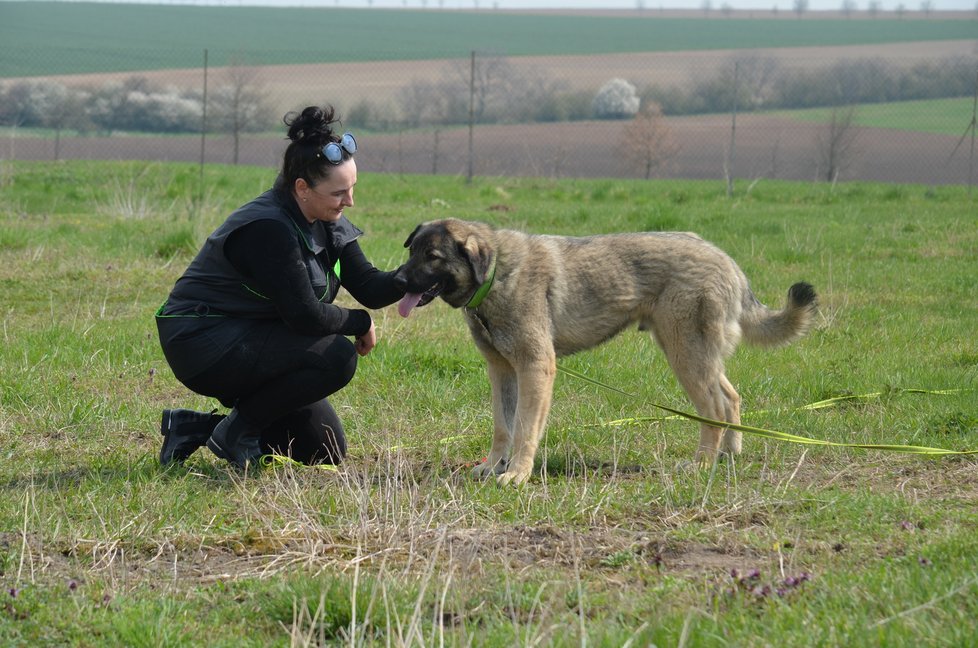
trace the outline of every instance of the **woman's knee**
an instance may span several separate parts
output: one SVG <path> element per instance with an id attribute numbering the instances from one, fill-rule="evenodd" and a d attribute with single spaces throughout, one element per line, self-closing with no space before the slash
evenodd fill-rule
<path id="1" fill-rule="evenodd" d="M 353 343 L 345 337 L 337 336 L 336 340 L 328 347 L 327 353 L 324 354 L 327 366 L 323 367 L 335 381 L 337 389 L 346 385 L 352 381 L 356 371 L 359 357 Z"/>
<path id="2" fill-rule="evenodd" d="M 335 411 L 325 398 L 291 412 L 263 430 L 262 435 L 263 452 L 287 455 L 305 464 L 339 464 L 346 455 L 347 447 L 343 425 Z"/>

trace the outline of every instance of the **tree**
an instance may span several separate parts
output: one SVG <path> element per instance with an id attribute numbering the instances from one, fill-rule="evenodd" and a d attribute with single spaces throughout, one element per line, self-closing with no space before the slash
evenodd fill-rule
<path id="1" fill-rule="evenodd" d="M 855 105 L 850 104 L 845 106 L 837 106 L 832 109 L 830 120 L 820 132 L 816 134 L 816 143 L 819 159 L 820 175 L 826 180 L 833 183 L 837 181 L 841 174 L 850 164 L 856 152 L 856 142 L 859 131 L 856 127 L 855 120 L 857 109 Z"/>
<path id="2" fill-rule="evenodd" d="M 233 63 L 225 72 L 223 83 L 217 87 L 210 100 L 209 120 L 219 132 L 230 133 L 233 139 L 233 163 L 237 164 L 239 160 L 240 137 L 244 133 L 264 130 L 272 123 L 274 111 L 269 101 L 267 92 L 259 77 L 257 69 Z"/>
<path id="3" fill-rule="evenodd" d="M 659 168 L 678 153 L 680 148 L 674 137 L 671 129 L 666 123 L 660 106 L 654 102 L 647 102 L 630 122 L 625 125 L 622 131 L 621 148 L 625 160 L 643 169 L 645 179 L 649 179 L 653 171 Z"/>
<path id="4" fill-rule="evenodd" d="M 503 55 L 483 54 L 471 59 L 454 61 L 445 68 L 440 79 L 436 81 L 417 80 L 399 90 L 397 103 L 402 123 L 409 127 L 425 124 L 456 124 L 468 122 L 471 99 L 474 119 L 477 123 L 492 123 L 540 119 L 553 120 L 568 112 L 570 106 L 558 106 L 555 97 L 567 86 L 566 82 L 549 78 L 545 73 L 530 69 L 519 71 Z"/>
<path id="5" fill-rule="evenodd" d="M 596 117 L 606 119 L 617 119 L 634 116 L 638 113 L 641 101 L 637 94 L 635 86 L 622 78 L 613 78 L 603 85 L 599 90 L 592 103 L 593 110 Z"/>
<path id="6" fill-rule="evenodd" d="M 796 14 L 800 18 L 807 12 L 808 8 L 808 0 L 793 0 L 793 9 Z"/>

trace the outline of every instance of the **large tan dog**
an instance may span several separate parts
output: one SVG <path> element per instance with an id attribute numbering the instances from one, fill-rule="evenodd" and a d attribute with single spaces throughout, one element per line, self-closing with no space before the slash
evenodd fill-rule
<path id="1" fill-rule="evenodd" d="M 738 424 L 740 420 L 740 397 L 724 374 L 724 363 L 742 337 L 751 344 L 772 345 L 787 343 L 803 335 L 811 326 L 816 312 L 814 288 L 805 282 L 790 287 L 786 308 L 772 312 L 755 298 L 741 269 L 721 250 L 692 233 L 635 233 L 578 238 L 530 234 L 491 228 L 487 224 L 450 219 L 420 224 L 404 243 L 410 248 L 409 259 L 396 276 L 408 293 L 399 305 L 399 313 L 406 318 L 413 307 L 439 296 L 454 308 L 463 308 L 472 336 L 487 361 L 492 391 L 494 434 L 490 455 L 473 472 L 480 477 L 498 473 L 498 482 L 520 484 L 529 478 L 550 407 L 557 358 L 606 342 L 634 322 L 652 334 L 701 417 Z M 741 451 L 741 432 L 702 424 L 697 457 L 702 464 L 714 461 L 719 451 L 736 454 Z"/>

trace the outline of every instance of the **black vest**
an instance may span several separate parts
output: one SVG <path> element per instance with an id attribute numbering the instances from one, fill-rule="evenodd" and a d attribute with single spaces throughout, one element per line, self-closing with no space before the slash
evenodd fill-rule
<path id="1" fill-rule="evenodd" d="M 330 303 L 336 298 L 340 285 L 337 262 L 344 247 L 361 236 L 363 232 L 343 217 L 339 221 L 327 223 L 318 220 L 311 224 L 305 219 L 291 195 L 271 189 L 234 212 L 208 238 L 200 251 L 177 282 L 158 315 L 174 317 L 189 316 L 194 317 L 219 316 L 252 319 L 277 318 L 278 314 L 273 303 L 248 284 L 248 279 L 234 268 L 224 254 L 224 244 L 232 232 L 251 222 L 264 219 L 275 220 L 286 224 L 294 232 L 315 294 L 320 301 Z"/>

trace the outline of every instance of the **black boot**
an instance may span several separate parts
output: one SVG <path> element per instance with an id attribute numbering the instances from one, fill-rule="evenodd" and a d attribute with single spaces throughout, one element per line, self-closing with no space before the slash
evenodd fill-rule
<path id="1" fill-rule="evenodd" d="M 215 414 L 216 410 L 209 413 L 183 409 L 167 409 L 162 412 L 161 431 L 163 442 L 160 454 L 160 464 L 166 466 L 173 462 L 182 463 L 198 448 L 204 445 L 218 423 L 226 417 Z"/>
<path id="2" fill-rule="evenodd" d="M 239 468 L 244 469 L 250 464 L 257 468 L 257 460 L 262 454 L 260 446 L 260 430 L 255 428 L 240 415 L 237 409 L 232 409 L 226 418 L 217 425 L 206 443 L 209 449 L 218 457 L 227 460 Z"/>

